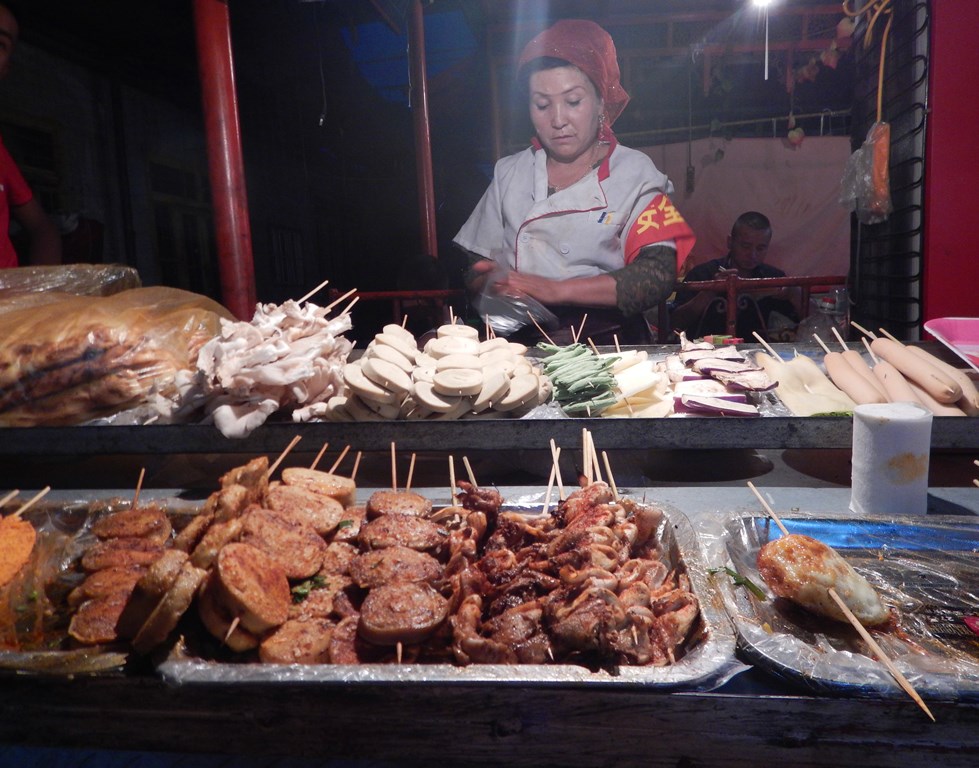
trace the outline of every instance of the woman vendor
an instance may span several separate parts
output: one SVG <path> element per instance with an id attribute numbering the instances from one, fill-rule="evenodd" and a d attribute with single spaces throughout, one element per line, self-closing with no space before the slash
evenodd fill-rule
<path id="1" fill-rule="evenodd" d="M 552 314 L 543 330 L 558 344 L 570 343 L 574 335 L 582 342 L 642 344 L 651 341 L 643 313 L 672 294 L 679 269 L 694 244 L 694 234 L 669 199 L 672 185 L 645 154 L 618 144 L 611 127 L 630 99 L 621 84 L 614 43 L 604 28 L 585 20 L 562 20 L 527 43 L 518 62 L 519 78 L 527 85 L 530 117 L 536 134 L 529 148 L 497 161 L 492 182 L 454 242 L 471 255 L 466 284 L 476 296 L 485 293 L 518 308 L 542 304 Z M 528 316 L 510 337 L 528 344 L 543 338 Z"/>

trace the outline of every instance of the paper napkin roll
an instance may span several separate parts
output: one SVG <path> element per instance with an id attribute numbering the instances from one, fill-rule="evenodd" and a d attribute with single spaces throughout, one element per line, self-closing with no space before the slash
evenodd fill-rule
<path id="1" fill-rule="evenodd" d="M 857 405 L 854 410 L 852 440 L 851 498 L 850 509 L 859 514 L 887 515 L 896 514 L 925 514 L 927 509 L 928 475 L 933 413 L 917 403 L 890 403 Z"/>

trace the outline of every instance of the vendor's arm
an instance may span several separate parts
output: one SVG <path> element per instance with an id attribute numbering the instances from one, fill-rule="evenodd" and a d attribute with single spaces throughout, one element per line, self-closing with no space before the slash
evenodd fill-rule
<path id="1" fill-rule="evenodd" d="M 676 250 L 670 246 L 652 245 L 643 248 L 630 264 L 607 274 L 562 280 L 552 280 L 513 271 L 500 286 L 501 290 L 530 296 L 545 305 L 562 305 L 616 307 L 626 316 L 631 316 L 654 306 L 672 293 L 676 279 Z"/>
<path id="2" fill-rule="evenodd" d="M 21 225 L 29 236 L 30 244 L 29 261 L 30 265 L 44 265 L 59 264 L 61 260 L 61 238 L 56 226 L 35 198 L 31 198 L 28 202 L 18 206 L 11 206 L 11 214 Z"/>

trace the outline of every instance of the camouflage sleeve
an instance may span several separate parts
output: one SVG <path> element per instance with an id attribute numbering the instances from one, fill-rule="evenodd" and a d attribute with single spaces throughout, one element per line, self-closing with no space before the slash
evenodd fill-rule
<path id="1" fill-rule="evenodd" d="M 671 247 L 654 244 L 641 249 L 634 260 L 624 267 L 609 273 L 616 281 L 617 306 L 624 315 L 631 316 L 653 307 L 671 295 L 674 289 L 677 278 L 676 263 L 676 251 Z"/>

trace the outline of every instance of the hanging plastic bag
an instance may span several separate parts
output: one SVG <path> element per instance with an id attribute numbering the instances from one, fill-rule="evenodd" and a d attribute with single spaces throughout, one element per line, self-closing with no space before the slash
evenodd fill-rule
<path id="1" fill-rule="evenodd" d="M 887 122 L 877 121 L 870 129 L 863 145 L 851 155 L 845 166 L 841 186 L 840 203 L 850 211 L 855 211 L 859 222 L 866 224 L 874 224 L 884 222 L 893 209 L 889 185 L 889 162 L 890 126 Z"/>
<path id="2" fill-rule="evenodd" d="M 543 328 L 555 328 L 558 323 L 557 317 L 541 303 L 528 296 L 512 296 L 497 292 L 497 284 L 505 280 L 510 268 L 496 259 L 496 265 L 486 280 L 482 291 L 474 300 L 475 307 L 484 320 L 489 323 L 495 333 L 500 336 L 508 336 L 534 321 Z"/>

